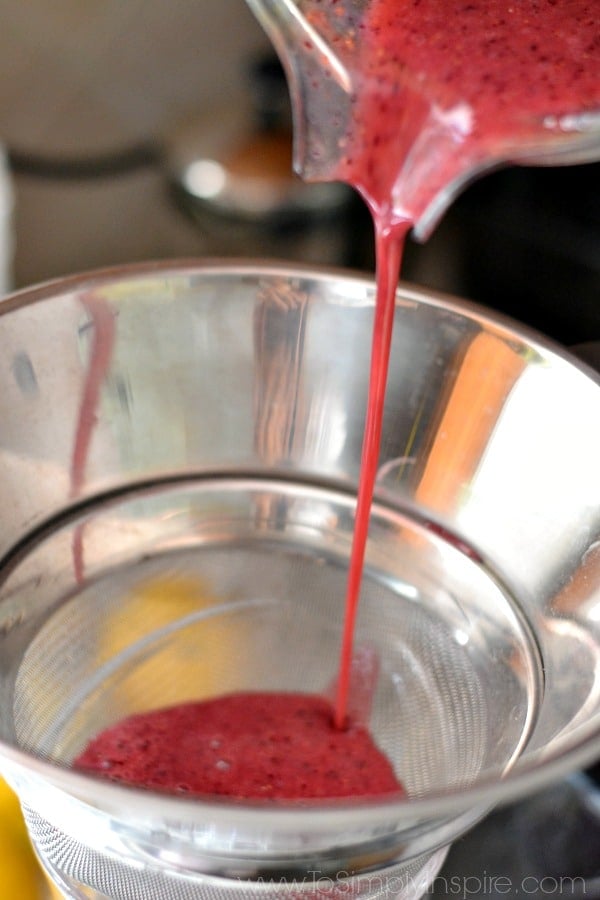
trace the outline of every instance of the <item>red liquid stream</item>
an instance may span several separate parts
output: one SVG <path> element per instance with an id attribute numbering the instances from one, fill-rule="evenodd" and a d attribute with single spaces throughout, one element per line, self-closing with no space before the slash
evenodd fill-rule
<path id="1" fill-rule="evenodd" d="M 352 685 L 353 641 L 374 487 L 378 465 L 396 290 L 405 235 L 443 189 L 472 169 L 506 157 L 515 137 L 535 148 L 550 129 L 560 134 L 560 117 L 573 112 L 600 110 L 600 32 L 597 0 L 470 0 L 371 0 L 363 17 L 339 33 L 326 31 L 338 4 L 333 0 L 312 0 L 308 14 L 351 69 L 357 90 L 344 154 L 332 177 L 349 182 L 364 196 L 374 217 L 377 253 L 377 289 L 369 391 L 341 653 L 334 709 L 322 697 L 285 694 L 238 694 L 132 717 L 98 735 L 74 764 L 107 777 L 170 790 L 285 799 L 387 793 L 401 790 L 390 766 L 362 726 L 347 712 Z M 91 429 L 84 425 L 74 461 L 74 472 L 81 470 L 80 456 Z M 216 760 L 208 752 L 212 741 L 220 755 Z"/>
<path id="2" fill-rule="evenodd" d="M 360 476 L 347 587 L 345 613 L 333 724 L 339 729 L 344 728 L 347 715 L 354 645 L 354 636 L 374 488 L 378 465 L 395 304 L 395 295 L 399 274 L 404 239 L 410 223 L 403 223 L 388 227 L 378 220 L 376 235 L 377 268 L 378 274 L 374 325 L 372 338 L 371 363 L 367 409 L 362 451 Z"/>

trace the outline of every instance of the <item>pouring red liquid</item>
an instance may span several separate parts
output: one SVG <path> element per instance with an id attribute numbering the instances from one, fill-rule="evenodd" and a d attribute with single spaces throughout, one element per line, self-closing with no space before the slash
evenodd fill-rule
<path id="1" fill-rule="evenodd" d="M 373 216 L 376 235 L 377 289 L 370 381 L 354 537 L 346 601 L 346 612 L 335 713 L 336 727 L 343 727 L 348 699 L 353 638 L 371 504 L 377 469 L 396 286 L 399 279 L 404 238 L 442 188 L 483 163 L 503 158 L 505 146 L 515 143 L 537 145 L 543 131 L 573 111 L 600 111 L 600 17 L 597 3 L 586 0 L 475 0 L 371 0 L 364 18 L 355 23 L 355 80 L 357 88 L 345 151 L 335 175 L 351 184 L 364 196 Z M 332 42 L 346 41 L 348 34 Z"/>
<path id="2" fill-rule="evenodd" d="M 348 715 L 355 625 L 372 500 L 377 471 L 396 289 L 406 233 L 446 186 L 505 156 L 516 135 L 521 146 L 535 149 L 548 130 L 559 132 L 570 113 L 600 110 L 600 18 L 597 3 L 584 0 L 371 0 L 364 15 L 353 23 L 353 30 L 331 38 L 332 47 L 354 41 L 353 76 L 356 89 L 351 119 L 335 177 L 350 183 L 363 195 L 374 217 L 377 253 L 377 289 L 368 402 L 336 700 L 333 708 L 320 698 L 285 694 L 234 695 L 134 717 L 100 734 L 75 762 L 76 766 L 108 777 L 173 790 L 184 788 L 194 793 L 223 793 L 229 796 L 280 799 L 374 795 L 402 790 L 390 766 L 364 728 Z M 197 740 L 197 772 L 171 753 L 173 743 Z M 325 4 L 314 0 L 311 12 L 318 29 Z M 204 750 L 218 740 L 219 759 L 208 763 Z M 223 727 L 235 715 L 245 737 Z M 348 758 L 352 760 L 352 773 L 337 777 Z M 267 706 L 277 713 L 276 721 L 263 714 Z M 227 762 L 229 777 L 219 770 L 218 761 Z M 314 751 L 315 766 L 306 767 L 307 761 Z M 330 0 L 327 13 L 336 7 L 336 0 Z M 286 753 L 273 752 L 278 742 Z"/>

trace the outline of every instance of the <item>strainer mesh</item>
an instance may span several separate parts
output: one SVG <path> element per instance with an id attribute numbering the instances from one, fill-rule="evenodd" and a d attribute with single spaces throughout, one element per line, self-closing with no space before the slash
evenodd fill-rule
<path id="1" fill-rule="evenodd" d="M 237 690 L 299 690 L 320 693 L 332 688 L 336 674 L 341 625 L 340 600 L 344 596 L 345 570 L 320 558 L 291 552 L 212 548 L 194 554 L 193 565 L 202 571 L 202 580 L 191 590 L 193 568 L 180 562 L 165 575 L 164 564 L 153 561 L 126 574 L 89 587 L 54 613 L 28 648 L 16 681 L 14 719 L 19 745 L 67 764 L 95 732 L 130 713 Z M 363 586 L 356 645 L 367 648 L 380 668 L 369 723 L 380 747 L 388 755 L 411 796 L 420 796 L 431 789 L 469 784 L 498 754 L 490 715 L 486 669 L 479 670 L 476 659 L 448 636 L 448 624 L 437 620 L 421 605 L 403 602 L 392 588 L 368 573 Z M 148 599 L 147 590 L 159 578 L 171 588 L 155 602 Z"/>
<path id="2" fill-rule="evenodd" d="M 64 834 L 31 809 L 25 806 L 24 811 L 26 822 L 41 857 L 75 885 L 92 888 L 99 900 L 104 897 L 114 900 L 224 900 L 284 900 L 316 900 L 325 896 L 338 900 L 349 897 L 359 900 L 381 900 L 401 898 L 415 900 L 423 894 L 443 862 L 446 850 L 421 856 L 409 862 L 389 867 L 385 870 L 342 879 L 333 886 L 330 879 L 313 872 L 305 879 L 292 880 L 284 884 L 278 877 L 271 882 L 264 880 L 206 879 L 199 875 L 161 867 L 131 862 L 102 853 Z"/>

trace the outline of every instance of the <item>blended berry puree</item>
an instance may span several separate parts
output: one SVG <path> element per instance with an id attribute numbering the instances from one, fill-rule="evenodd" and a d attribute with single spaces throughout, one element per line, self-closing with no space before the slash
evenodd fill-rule
<path id="1" fill-rule="evenodd" d="M 238 799 L 304 800 L 397 794 L 403 790 L 387 758 L 377 747 L 365 727 L 350 721 L 344 730 L 334 728 L 331 704 L 324 698 L 309 694 L 249 692 L 233 694 L 158 710 L 130 717 L 107 729 L 94 738 L 73 764 L 75 768 L 113 780 L 163 791 L 202 796 L 217 795 Z"/>
<path id="2" fill-rule="evenodd" d="M 414 223 L 439 190 L 483 164 L 518 158 L 525 148 L 543 148 L 545 140 L 576 127 L 568 120 L 572 114 L 600 112 L 600 9 L 597 0 L 371 0 L 354 14 L 346 0 L 307 0 L 308 16 L 333 47 L 350 74 L 354 93 L 351 121 L 337 171 L 332 175 L 358 187 L 377 216 L 394 211 Z M 335 30 L 336 13 L 345 10 L 340 26 Z"/>

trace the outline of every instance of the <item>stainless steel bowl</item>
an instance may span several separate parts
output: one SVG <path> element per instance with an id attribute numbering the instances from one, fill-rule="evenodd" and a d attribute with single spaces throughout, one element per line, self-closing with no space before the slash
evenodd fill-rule
<path id="1" fill-rule="evenodd" d="M 335 678 L 365 407 L 374 291 L 370 280 L 346 274 L 243 262 L 162 264 L 83 275 L 16 294 L 0 304 L 0 737 L 0 766 L 21 797 L 34 842 L 43 861 L 71 896 L 143 897 L 152 891 L 169 898 L 276 896 L 280 877 L 305 897 L 314 896 L 314 872 L 362 898 L 408 896 L 435 874 L 447 844 L 498 801 L 516 797 L 600 754 L 600 541 L 600 387 L 597 376 L 546 340 L 472 305 L 402 286 L 399 290 L 380 467 L 367 554 L 357 638 L 381 663 L 370 726 L 407 787 L 409 799 L 280 806 L 167 797 L 73 773 L 69 763 L 93 732 L 133 711 L 237 689 L 322 690 Z"/>

